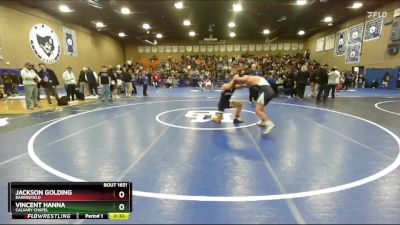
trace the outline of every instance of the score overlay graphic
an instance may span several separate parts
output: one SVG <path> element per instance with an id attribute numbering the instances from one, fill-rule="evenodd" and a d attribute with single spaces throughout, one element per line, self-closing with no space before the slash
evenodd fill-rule
<path id="1" fill-rule="evenodd" d="M 129 219 L 130 212 L 132 212 L 132 182 L 10 182 L 8 185 L 8 210 L 11 214 L 13 219 L 115 219 Z"/>

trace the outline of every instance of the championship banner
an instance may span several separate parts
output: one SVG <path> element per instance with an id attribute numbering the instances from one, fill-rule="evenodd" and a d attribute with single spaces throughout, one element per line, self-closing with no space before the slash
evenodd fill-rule
<path id="1" fill-rule="evenodd" d="M 236 52 L 240 51 L 241 47 L 240 49 L 240 45 L 234 45 L 234 51 Z"/>
<path id="2" fill-rule="evenodd" d="M 289 51 L 291 48 L 291 44 L 289 43 L 284 43 L 284 49 L 285 51 Z"/>
<path id="3" fill-rule="evenodd" d="M 299 50 L 302 50 L 304 48 L 304 44 L 303 43 L 299 43 Z"/>
<path id="4" fill-rule="evenodd" d="M 248 45 L 246 44 L 242 45 L 241 46 L 241 50 L 244 51 L 248 51 Z"/>
<path id="5" fill-rule="evenodd" d="M 226 47 L 228 52 L 232 52 L 234 47 L 232 46 L 234 45 L 227 45 L 227 47 Z"/>
<path id="6" fill-rule="evenodd" d="M 186 52 L 192 52 L 193 47 L 191 46 L 186 46 Z"/>
<path id="7" fill-rule="evenodd" d="M 70 29 L 65 27 L 62 27 L 63 36 L 64 48 L 64 54 L 67 55 L 77 57 L 78 55 L 77 51 L 76 34 L 75 30 Z"/>
<path id="8" fill-rule="evenodd" d="M 207 45 L 207 52 L 213 52 L 213 45 Z"/>
<path id="9" fill-rule="evenodd" d="M 185 52 L 185 46 L 179 46 L 179 52 L 181 53 Z"/>
<path id="10" fill-rule="evenodd" d="M 349 34 L 348 41 L 348 45 L 359 43 L 363 42 L 362 41 L 363 34 L 363 30 L 364 24 L 362 23 L 357 25 L 356 25 L 349 28 Z"/>
<path id="11" fill-rule="evenodd" d="M 214 52 L 219 52 L 220 50 L 220 46 L 218 45 L 214 45 L 213 49 L 214 47 Z"/>
<path id="12" fill-rule="evenodd" d="M 263 50 L 265 51 L 269 51 L 270 49 L 270 44 L 263 44 Z"/>
<path id="13" fill-rule="evenodd" d="M 145 51 L 146 53 L 150 53 L 151 51 L 151 46 L 145 46 Z"/>
<path id="14" fill-rule="evenodd" d="M 335 34 L 331 34 L 333 35 L 329 35 L 325 37 L 325 43 L 324 50 L 329 50 L 334 49 L 335 43 Z"/>
<path id="15" fill-rule="evenodd" d="M 278 50 L 283 50 L 283 43 L 278 43 Z"/>
<path id="16" fill-rule="evenodd" d="M 220 45 L 219 49 L 220 49 L 221 52 L 225 52 L 226 50 L 226 45 Z"/>
<path id="17" fill-rule="evenodd" d="M 193 52 L 199 52 L 199 47 L 200 46 L 197 45 L 193 46 Z"/>
<path id="18" fill-rule="evenodd" d="M 152 46 L 151 48 L 151 52 L 154 53 L 156 53 L 158 51 L 158 47 L 156 46 Z"/>
<path id="19" fill-rule="evenodd" d="M 158 46 L 158 52 L 160 53 L 164 53 L 164 46 Z"/>
<path id="20" fill-rule="evenodd" d="M 201 45 L 200 48 L 201 53 L 202 52 L 206 52 L 207 48 L 205 45 Z"/>
<path id="21" fill-rule="evenodd" d="M 261 44 L 256 44 L 256 51 L 262 51 L 263 49 L 263 45 Z"/>
<path id="22" fill-rule="evenodd" d="M 255 44 L 249 44 L 248 49 L 250 51 L 255 51 Z"/>
<path id="23" fill-rule="evenodd" d="M 336 33 L 335 44 L 335 50 L 334 55 L 337 56 L 341 56 L 345 55 L 346 49 L 347 42 L 346 44 L 347 36 L 347 29 L 345 30 L 343 30 Z"/>
<path id="24" fill-rule="evenodd" d="M 298 50 L 299 46 L 298 43 L 291 43 L 291 50 L 295 50 L 294 51 Z"/>
<path id="25" fill-rule="evenodd" d="M 324 37 L 317 39 L 316 44 L 316 52 L 320 52 L 324 50 L 325 41 L 325 37 Z"/>
<path id="26" fill-rule="evenodd" d="M 270 48 L 272 51 L 276 51 L 277 49 L 277 44 L 275 43 L 276 44 L 272 44 L 271 43 Z"/>
<path id="27" fill-rule="evenodd" d="M 173 53 L 177 53 L 179 48 L 178 46 L 172 46 L 172 51 Z"/>
<path id="28" fill-rule="evenodd" d="M 137 49 L 138 47 L 138 52 L 141 53 L 145 52 L 144 51 L 144 46 L 138 46 Z"/>
<path id="29" fill-rule="evenodd" d="M 379 39 L 381 35 L 383 24 L 383 17 L 379 17 L 381 18 L 374 19 L 366 22 L 365 27 L 364 37 L 364 41 L 369 41 L 377 39 Z"/>
<path id="30" fill-rule="evenodd" d="M 346 52 L 346 64 L 353 63 L 358 63 L 360 61 L 361 49 L 361 43 L 357 43 L 357 44 L 348 45 L 348 48 Z"/>
<path id="31" fill-rule="evenodd" d="M 165 46 L 165 51 L 166 53 L 170 53 L 172 51 L 172 47 L 170 46 Z"/>

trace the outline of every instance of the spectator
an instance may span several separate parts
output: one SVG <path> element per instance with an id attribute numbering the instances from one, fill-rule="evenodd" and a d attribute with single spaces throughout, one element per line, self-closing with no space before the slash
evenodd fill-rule
<path id="1" fill-rule="evenodd" d="M 360 88 L 364 88 L 365 83 L 365 79 L 363 75 L 361 74 L 357 76 L 357 87 Z"/>
<path id="2" fill-rule="evenodd" d="M 132 82 L 132 76 L 131 71 L 133 70 L 129 69 L 128 70 L 127 72 L 126 68 L 123 72 L 123 79 L 125 92 L 125 96 L 129 97 L 130 95 L 131 97 L 133 87 Z"/>
<path id="3" fill-rule="evenodd" d="M 382 88 L 386 88 L 384 89 L 388 88 L 388 85 L 390 78 L 389 72 L 386 72 L 384 75 L 384 77 L 382 81 Z"/>
<path id="4" fill-rule="evenodd" d="M 37 97 L 37 90 L 38 92 L 37 84 L 40 83 L 41 79 L 36 73 L 33 69 L 33 65 L 30 63 L 25 63 L 24 67 L 21 71 L 21 76 L 23 80 L 24 89 L 25 95 L 25 100 L 27 109 L 32 110 L 34 106 L 35 107 L 40 108 L 40 106 Z M 33 106 L 32 105 L 32 100 L 33 102 Z"/>
<path id="5" fill-rule="evenodd" d="M 78 81 L 80 88 L 80 92 L 85 95 L 83 96 L 88 96 L 89 94 L 89 89 L 88 82 L 86 77 L 87 71 L 88 71 L 86 67 L 83 67 L 81 71 L 80 72 Z"/>
<path id="6" fill-rule="evenodd" d="M 3 82 L 4 88 L 4 92 L 7 96 L 8 97 L 12 96 L 13 91 L 12 90 L 12 79 L 10 74 L 6 71 L 5 71 L 1 74 L 1 78 Z"/>
<path id="7" fill-rule="evenodd" d="M 297 96 L 300 100 L 304 100 L 304 94 L 305 90 L 308 80 L 309 75 L 308 70 L 306 65 L 304 65 L 301 67 L 301 71 L 298 72 L 296 79 L 297 92 Z"/>
<path id="8" fill-rule="evenodd" d="M 49 69 L 48 69 L 46 65 L 42 63 L 39 63 L 40 70 L 39 72 L 39 76 L 41 80 L 40 84 L 44 89 L 44 91 L 46 95 L 47 101 L 50 105 L 52 104 L 51 100 L 51 96 L 55 97 L 57 101 L 59 100 L 58 93 L 56 87 L 59 85 L 57 77 L 53 70 Z"/>
<path id="9" fill-rule="evenodd" d="M 322 97 L 324 98 L 322 100 L 325 101 L 328 95 L 327 93 L 328 91 L 329 86 L 328 85 L 328 76 L 327 69 L 325 69 L 329 66 L 326 64 L 322 67 L 318 69 L 318 74 L 319 78 L 317 82 L 318 82 L 319 87 L 317 97 L 317 103 L 321 101 L 321 96 Z"/>
<path id="10" fill-rule="evenodd" d="M 332 91 L 331 94 L 332 98 L 335 98 L 335 93 L 336 87 L 339 82 L 340 74 L 336 67 L 335 68 L 334 66 L 328 74 L 328 87 L 324 97 L 325 99 L 329 96 L 329 92 Z"/>
<path id="11" fill-rule="evenodd" d="M 10 75 L 12 80 L 12 95 L 14 96 L 18 94 L 19 94 L 18 88 L 19 84 L 19 80 L 18 75 L 14 72 L 13 71 Z"/>
<path id="12" fill-rule="evenodd" d="M 110 87 L 111 79 L 110 75 L 107 71 L 107 66 L 102 66 L 102 68 L 100 72 L 99 73 L 99 84 L 101 88 L 101 93 L 100 97 L 103 102 L 107 99 L 108 101 L 112 101 L 111 96 Z"/>
<path id="13" fill-rule="evenodd" d="M 147 75 L 145 70 L 141 70 L 140 73 L 141 73 L 141 77 L 143 88 L 143 96 L 147 96 L 147 90 L 149 81 L 148 74 Z"/>
<path id="14" fill-rule="evenodd" d="M 87 72 L 86 73 L 86 77 L 88 84 L 90 93 L 92 96 L 99 95 L 98 92 L 97 83 L 97 79 L 93 70 L 89 67 Z"/>
<path id="15" fill-rule="evenodd" d="M 316 64 L 315 64 L 312 71 L 310 75 L 310 81 L 311 93 L 310 97 L 316 98 L 315 97 L 317 96 L 317 92 L 319 87 L 318 83 L 319 77 L 318 78 L 319 74 L 318 72 L 319 70 L 319 63 L 318 63 Z"/>
<path id="16" fill-rule="evenodd" d="M 371 88 L 376 89 L 374 88 L 378 88 L 378 83 L 375 78 L 374 78 L 372 82 L 371 83 Z"/>
<path id="17" fill-rule="evenodd" d="M 69 101 L 74 101 L 75 99 L 76 85 L 76 81 L 74 73 L 72 71 L 72 67 L 70 66 L 68 66 L 66 71 L 63 73 L 63 77 L 65 85 L 66 85 L 66 89 L 68 100 Z"/>

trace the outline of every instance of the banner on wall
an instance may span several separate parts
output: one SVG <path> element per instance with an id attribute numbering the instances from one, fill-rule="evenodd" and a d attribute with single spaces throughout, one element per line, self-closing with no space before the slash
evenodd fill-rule
<path id="1" fill-rule="evenodd" d="M 236 52 L 240 51 L 240 45 L 234 45 L 234 51 Z"/>
<path id="2" fill-rule="evenodd" d="M 335 34 L 331 34 L 333 35 L 329 35 L 325 37 L 325 43 L 324 50 L 330 50 L 334 48 L 335 42 Z"/>
<path id="3" fill-rule="evenodd" d="M 275 43 L 276 44 L 272 44 L 271 43 L 270 48 L 272 51 L 276 51 L 277 49 L 277 44 Z"/>
<path id="4" fill-rule="evenodd" d="M 200 48 L 200 52 L 206 52 L 207 48 L 205 45 L 201 45 Z"/>
<path id="5" fill-rule="evenodd" d="M 241 46 L 241 50 L 244 51 L 248 51 L 248 45 L 246 44 L 242 45 Z"/>
<path id="6" fill-rule="evenodd" d="M 171 53 L 172 49 L 172 47 L 170 46 L 165 46 L 165 52 L 167 53 Z"/>
<path id="7" fill-rule="evenodd" d="M 225 52 L 226 50 L 226 45 L 220 45 L 219 49 L 220 49 L 221 52 Z"/>
<path id="8" fill-rule="evenodd" d="M 158 52 L 163 53 L 164 53 L 164 48 L 165 50 L 164 46 L 158 46 Z"/>
<path id="9" fill-rule="evenodd" d="M 291 44 L 289 43 L 284 43 L 283 49 L 286 51 L 289 51 L 291 48 Z"/>
<path id="10" fill-rule="evenodd" d="M 199 47 L 200 46 L 196 45 L 194 46 L 193 47 L 193 51 L 195 52 L 199 52 Z"/>
<path id="11" fill-rule="evenodd" d="M 232 52 L 234 47 L 232 46 L 234 45 L 227 45 L 227 50 L 228 52 Z"/>
<path id="12" fill-rule="evenodd" d="M 325 37 L 324 37 L 317 39 L 316 44 L 316 52 L 320 52 L 324 50 L 325 41 Z"/>
<path id="13" fill-rule="evenodd" d="M 348 48 L 346 52 L 346 64 L 353 63 L 358 63 L 360 61 L 361 49 L 361 43 L 355 43 L 357 44 L 348 45 Z"/>
<path id="14" fill-rule="evenodd" d="M 70 29 L 65 27 L 62 27 L 63 38 L 64 46 L 64 54 L 67 55 L 76 57 L 78 56 L 77 49 L 76 34 L 75 30 Z"/>
<path id="15" fill-rule="evenodd" d="M 380 38 L 383 25 L 383 17 L 379 17 L 381 18 L 373 19 L 371 20 L 366 22 L 365 24 L 364 41 L 368 41 L 375 40 Z"/>
<path id="16" fill-rule="evenodd" d="M 171 46 L 171 48 L 173 53 L 177 53 L 179 49 L 179 47 L 177 46 Z"/>
<path id="17" fill-rule="evenodd" d="M 303 43 L 299 43 L 299 50 L 302 50 L 304 48 L 304 44 Z"/>
<path id="18" fill-rule="evenodd" d="M 248 50 L 251 51 L 255 51 L 255 44 L 249 44 L 248 46 Z"/>
<path id="19" fill-rule="evenodd" d="M 207 52 L 213 52 L 213 45 L 207 45 Z"/>
<path id="20" fill-rule="evenodd" d="M 179 46 L 179 52 L 181 53 L 185 52 L 185 46 Z"/>
<path id="21" fill-rule="evenodd" d="M 59 39 L 54 30 L 50 27 L 44 24 L 35 24 L 31 29 L 29 36 L 30 44 L 31 47 L 36 56 L 43 62 L 50 64 L 55 63 L 60 57 L 61 48 Z"/>
<path id="22" fill-rule="evenodd" d="M 154 53 L 156 53 L 158 50 L 157 46 L 152 46 L 151 48 L 151 52 Z"/>
<path id="23" fill-rule="evenodd" d="M 270 44 L 263 44 L 263 50 L 266 51 L 270 50 Z"/>
<path id="24" fill-rule="evenodd" d="M 138 51 L 139 53 L 143 53 L 144 51 L 144 46 L 138 46 Z"/>
<path id="25" fill-rule="evenodd" d="M 193 47 L 191 46 L 186 46 L 186 52 L 192 52 Z"/>
<path id="26" fill-rule="evenodd" d="M 335 42 L 335 50 L 334 55 L 337 56 L 341 56 L 345 55 L 346 50 L 347 30 L 348 29 L 344 30 L 343 30 L 336 33 Z"/>
<path id="27" fill-rule="evenodd" d="M 145 51 L 146 53 L 150 53 L 151 51 L 151 46 L 145 46 Z"/>
<path id="28" fill-rule="evenodd" d="M 220 46 L 218 45 L 214 45 L 213 49 L 214 47 L 214 52 L 219 52 L 220 50 Z"/>
<path id="29" fill-rule="evenodd" d="M 278 48 L 277 46 L 278 50 L 283 50 L 283 43 L 278 43 Z"/>
<path id="30" fill-rule="evenodd" d="M 256 44 L 256 51 L 262 51 L 263 49 L 263 45 L 261 44 Z"/>
<path id="31" fill-rule="evenodd" d="M 349 28 L 348 43 L 348 45 L 359 43 L 363 42 L 362 41 L 363 34 L 363 30 L 364 24 L 362 23 L 357 25 L 356 25 Z"/>
<path id="32" fill-rule="evenodd" d="M 299 46 L 298 47 L 298 43 L 292 43 L 291 45 L 291 49 L 295 51 L 298 50 Z"/>

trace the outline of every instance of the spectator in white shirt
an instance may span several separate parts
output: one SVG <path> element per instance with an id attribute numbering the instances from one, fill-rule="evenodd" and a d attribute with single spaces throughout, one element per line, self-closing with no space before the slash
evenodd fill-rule
<path id="1" fill-rule="evenodd" d="M 73 102 L 75 99 L 76 83 L 76 79 L 74 74 L 72 71 L 72 67 L 70 66 L 68 66 L 66 71 L 63 74 L 63 76 L 64 82 L 66 86 L 67 98 L 68 96 L 68 101 L 71 101 L 71 97 Z"/>
<path id="2" fill-rule="evenodd" d="M 40 108 L 40 107 L 37 96 L 38 94 L 38 90 L 37 85 L 40 81 L 41 79 L 36 73 L 33 69 L 33 64 L 29 63 L 25 63 L 24 67 L 21 71 L 21 76 L 23 80 L 24 89 L 25 95 L 26 106 L 28 110 L 33 110 L 32 103 L 32 99 L 34 107 Z"/>

